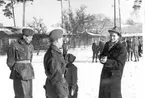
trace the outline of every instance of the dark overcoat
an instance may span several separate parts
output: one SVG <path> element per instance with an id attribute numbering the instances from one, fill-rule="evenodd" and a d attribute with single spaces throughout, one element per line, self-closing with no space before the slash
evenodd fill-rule
<path id="1" fill-rule="evenodd" d="M 92 43 L 92 51 L 95 52 L 97 51 L 97 47 L 96 43 Z"/>
<path id="2" fill-rule="evenodd" d="M 110 42 L 107 42 L 105 45 L 103 50 L 100 56 L 101 59 L 103 56 L 107 56 L 107 60 L 106 63 L 104 63 L 101 75 L 100 83 L 99 98 L 122 98 L 121 91 L 121 80 L 123 72 L 124 67 L 127 57 L 127 53 L 126 49 L 123 45 L 123 44 L 119 42 L 115 44 L 113 45 L 115 46 L 110 47 Z"/>
<path id="3" fill-rule="evenodd" d="M 14 42 L 10 45 L 10 46 L 7 53 L 7 64 L 8 66 L 11 70 L 10 79 L 16 79 L 25 80 L 29 80 L 34 79 L 34 71 L 31 63 L 33 54 L 33 46 L 32 44 L 28 44 L 22 39 L 19 40 Z M 15 63 L 18 61 L 23 61 L 25 60 L 29 60 L 31 62 L 29 63 Z"/>
<path id="4" fill-rule="evenodd" d="M 64 77 L 62 76 L 65 74 L 66 70 L 66 66 L 65 61 L 61 52 L 55 45 L 50 45 L 50 46 L 46 53 L 44 57 L 44 65 L 46 76 L 47 76 L 46 83 L 44 87 L 46 91 L 46 98 L 66 98 L 64 97 L 68 96 L 69 92 L 68 89 L 68 85 Z"/>
<path id="5" fill-rule="evenodd" d="M 65 78 L 68 83 L 69 87 L 69 91 L 70 93 L 68 98 L 77 98 L 78 87 L 77 82 L 78 78 L 77 73 L 77 67 L 72 63 L 75 61 L 76 57 L 74 55 L 70 54 L 67 55 L 68 63 L 66 66 L 67 68 L 67 73 L 65 74 Z M 75 95 L 71 96 L 71 90 L 75 91 L 74 92 L 74 94 Z"/>
<path id="6" fill-rule="evenodd" d="M 104 42 L 100 41 L 99 44 L 100 55 L 102 52 L 105 44 L 104 43 Z"/>
<path id="7" fill-rule="evenodd" d="M 67 43 L 63 43 L 62 47 L 63 49 L 63 55 L 66 60 L 66 56 L 68 51 L 68 44 Z"/>

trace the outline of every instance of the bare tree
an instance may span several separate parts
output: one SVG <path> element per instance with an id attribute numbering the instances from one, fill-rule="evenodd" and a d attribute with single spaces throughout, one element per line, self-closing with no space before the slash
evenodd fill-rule
<path id="1" fill-rule="evenodd" d="M 113 26 L 113 22 L 110 20 L 112 19 L 110 19 L 104 15 L 102 14 L 97 14 L 96 17 L 97 17 L 96 24 L 96 33 L 102 34 L 104 32 L 111 26 Z"/>
<path id="2" fill-rule="evenodd" d="M 14 11 L 14 5 L 16 3 L 15 0 L 10 0 L 11 1 L 6 4 L 5 8 L 3 9 L 4 15 L 10 19 L 12 18 L 13 19 L 14 27 L 16 27 L 16 21 L 15 21 L 15 11 Z M 9 1 L 9 0 L 8 0 Z"/>
<path id="3" fill-rule="evenodd" d="M 36 33 L 41 34 L 47 33 L 47 28 L 43 21 L 44 20 L 40 18 L 40 19 L 35 18 L 37 17 L 33 17 L 33 21 L 27 24 L 29 27 L 33 28 L 33 29 Z M 37 53 L 38 56 L 39 54 L 39 53 L 42 47 L 41 42 L 42 42 L 42 38 L 39 36 L 37 36 L 38 43 L 39 47 Z"/>
<path id="4" fill-rule="evenodd" d="M 137 24 L 133 21 L 135 20 L 130 19 L 129 18 L 126 22 L 127 25 L 134 25 Z"/>
<path id="5" fill-rule="evenodd" d="M 134 9 L 135 10 L 139 10 L 141 8 L 142 0 L 134 0 L 133 10 Z"/>
<path id="6" fill-rule="evenodd" d="M 19 4 L 19 2 L 22 3 L 23 3 L 23 20 L 21 21 L 23 21 L 22 25 L 25 26 L 25 12 L 26 2 L 29 1 L 34 1 L 32 0 L 14 0 L 17 1 Z"/>
<path id="7" fill-rule="evenodd" d="M 4 5 L 5 4 L 7 3 L 3 0 L 0 0 L 0 7 Z"/>
<path id="8" fill-rule="evenodd" d="M 46 33 L 47 32 L 47 28 L 45 24 L 44 23 L 42 18 L 39 18 L 39 19 L 35 17 L 33 17 L 33 21 L 27 24 L 27 25 L 32 28 L 37 32 L 35 33 L 43 34 L 41 33 Z"/>
<path id="9" fill-rule="evenodd" d="M 83 33 L 89 32 L 96 33 L 100 33 L 104 32 L 105 29 L 106 31 L 106 26 L 110 25 L 112 23 L 110 19 L 105 16 L 106 15 L 100 14 L 95 15 L 93 14 L 87 14 L 86 12 L 86 8 L 88 8 L 84 5 L 81 5 L 83 6 L 79 6 L 81 7 L 74 12 L 70 11 L 69 12 L 68 14 L 66 10 L 63 14 L 64 16 L 64 28 L 69 32 L 67 33 L 71 33 L 72 34 L 72 38 L 71 39 L 74 43 L 74 47 L 75 45 L 75 40 L 82 40 L 81 39 L 82 35 L 84 35 Z M 74 34 L 75 36 L 75 37 L 73 36 Z M 88 36 L 83 36 L 86 37 Z M 79 42 L 81 41 L 77 41 Z"/>

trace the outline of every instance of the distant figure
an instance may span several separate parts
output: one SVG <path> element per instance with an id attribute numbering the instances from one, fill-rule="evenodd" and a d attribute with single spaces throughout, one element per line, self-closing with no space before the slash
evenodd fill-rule
<path id="1" fill-rule="evenodd" d="M 127 45 L 126 38 L 122 38 L 122 44 L 123 44 L 126 49 L 127 47 Z"/>
<path id="2" fill-rule="evenodd" d="M 68 98 L 69 92 L 68 88 L 68 84 L 65 79 L 64 76 L 64 75 L 66 72 L 66 64 L 64 58 L 60 49 L 62 49 L 63 39 L 63 30 L 59 29 L 55 29 L 51 31 L 49 35 L 50 43 L 51 43 L 50 46 L 44 56 L 44 65 L 45 73 L 47 77 L 46 82 L 44 86 L 44 88 L 46 92 L 46 98 Z"/>
<path id="3" fill-rule="evenodd" d="M 92 61 L 93 63 L 95 59 L 95 62 L 97 62 L 99 50 L 99 45 L 96 44 L 96 42 L 95 40 L 92 44 L 92 50 L 93 54 Z"/>
<path id="4" fill-rule="evenodd" d="M 15 98 L 33 98 L 32 90 L 32 86 L 33 82 L 32 81 L 34 78 L 34 72 L 33 67 L 31 63 L 32 63 L 33 51 L 34 50 L 33 46 L 31 42 L 33 37 L 34 32 L 33 30 L 24 28 L 22 31 L 22 38 L 21 38 L 16 41 L 12 43 L 11 44 L 8 50 L 7 55 L 7 64 L 11 71 L 10 79 L 14 80 L 13 81 L 13 85 L 15 94 Z"/>
<path id="5" fill-rule="evenodd" d="M 138 50 L 139 44 L 138 37 L 137 39 L 134 35 L 133 40 L 133 50 L 135 61 L 135 62 L 139 61 L 139 55 Z"/>
<path id="6" fill-rule="evenodd" d="M 68 70 L 65 76 L 67 83 L 68 81 L 69 88 L 68 86 L 69 90 L 69 97 L 67 98 L 77 98 L 78 89 L 77 80 L 78 80 L 77 75 L 77 67 L 72 63 L 75 61 L 76 57 L 74 55 L 70 54 L 67 55 L 68 63 L 66 66 Z"/>
<path id="7" fill-rule="evenodd" d="M 131 61 L 130 60 L 132 61 L 133 52 L 133 48 L 131 39 L 126 41 L 127 45 L 127 61 Z"/>
<path id="8" fill-rule="evenodd" d="M 106 42 L 106 43 L 102 52 L 100 56 L 100 61 L 103 65 L 102 73 L 101 74 L 100 85 L 99 94 L 99 98 L 122 98 L 121 89 L 121 82 L 123 71 L 126 61 L 127 57 L 127 53 L 126 49 L 122 43 L 120 42 L 121 36 L 119 28 L 115 27 L 111 30 L 109 30 L 110 36 L 110 41 Z"/>
<path id="9" fill-rule="evenodd" d="M 143 47 L 142 39 L 140 38 L 138 38 L 139 42 L 138 51 L 139 56 L 142 57 L 142 45 Z"/>
<path id="10" fill-rule="evenodd" d="M 62 50 L 63 48 L 63 56 L 66 61 L 66 57 L 68 50 L 68 45 L 66 41 L 63 41 Z"/>
<path id="11" fill-rule="evenodd" d="M 104 44 L 105 45 L 103 41 L 101 40 L 100 39 L 99 46 L 99 50 L 100 54 L 101 54 L 104 48 Z"/>

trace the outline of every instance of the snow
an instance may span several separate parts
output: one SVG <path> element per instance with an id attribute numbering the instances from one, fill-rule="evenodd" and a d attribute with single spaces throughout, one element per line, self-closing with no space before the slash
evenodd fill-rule
<path id="1" fill-rule="evenodd" d="M 76 61 L 74 64 L 77 66 L 78 70 L 78 86 L 79 84 L 78 98 L 98 98 L 99 87 L 101 70 L 103 65 L 98 62 L 99 63 L 93 63 L 91 62 L 92 52 L 90 47 L 86 47 L 88 48 L 80 48 L 68 50 L 70 51 L 68 52 L 74 54 L 77 58 L 76 57 Z M 123 98 L 145 98 L 145 93 L 144 95 L 145 87 L 145 83 L 144 76 L 143 76 L 145 73 L 145 67 L 143 63 L 144 58 L 140 58 L 140 62 L 127 62 L 125 66 L 122 81 L 122 94 Z M 35 78 L 33 81 L 33 94 L 34 98 L 45 98 L 45 92 L 43 88 L 43 86 L 45 83 L 46 76 L 45 76 L 43 64 L 43 57 L 45 52 L 43 50 L 38 57 L 35 52 L 33 58 L 33 63 L 35 74 Z M 6 56 L 0 56 L 0 64 L 1 62 L 0 71 L 0 75 L 1 79 L 0 84 L 0 95 L 4 97 L 5 98 L 14 98 L 13 83 L 13 81 L 9 79 L 10 70 L 9 69 L 6 64 Z"/>

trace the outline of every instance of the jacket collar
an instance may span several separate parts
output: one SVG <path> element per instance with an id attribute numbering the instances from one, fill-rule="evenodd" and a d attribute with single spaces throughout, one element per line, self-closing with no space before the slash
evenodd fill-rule
<path id="1" fill-rule="evenodd" d="M 22 39 L 19 39 L 18 42 L 19 43 L 24 45 L 25 44 L 27 43 Z"/>
<path id="2" fill-rule="evenodd" d="M 109 51 L 113 48 L 117 46 L 120 42 L 121 41 L 119 41 L 114 43 L 110 42 L 109 43 Z"/>
<path id="3" fill-rule="evenodd" d="M 61 54 L 61 52 L 58 47 L 52 44 L 50 45 L 52 46 L 50 46 L 52 50 L 54 50 Z"/>
<path id="4" fill-rule="evenodd" d="M 19 43 L 23 45 L 30 45 L 32 43 L 27 44 L 29 43 L 26 43 L 24 39 L 19 39 L 18 42 Z"/>

